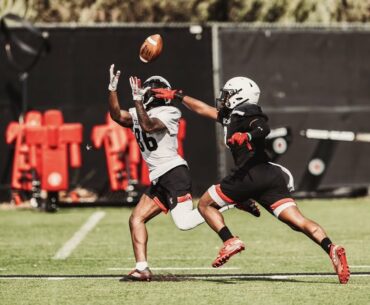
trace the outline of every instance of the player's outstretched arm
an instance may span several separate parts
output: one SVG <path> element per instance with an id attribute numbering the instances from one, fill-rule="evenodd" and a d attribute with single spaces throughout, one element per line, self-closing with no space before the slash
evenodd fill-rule
<path id="1" fill-rule="evenodd" d="M 217 120 L 218 112 L 216 108 L 209 105 L 197 99 L 185 95 L 182 100 L 182 102 L 187 108 L 196 113 L 202 116 Z"/>
<path id="2" fill-rule="evenodd" d="M 109 69 L 110 73 L 110 82 L 108 87 L 109 91 L 109 109 L 110 115 L 113 120 L 119 124 L 124 127 L 132 127 L 133 124 L 131 115 L 127 111 L 121 110 L 119 103 L 117 92 L 116 93 L 120 72 L 119 70 L 115 75 L 114 73 L 114 64 L 112 64 Z"/>
<path id="3" fill-rule="evenodd" d="M 130 77 L 130 83 L 132 90 L 133 99 L 135 103 L 135 106 L 140 126 L 145 133 L 153 133 L 167 128 L 162 121 L 157 118 L 150 118 L 144 108 L 143 102 L 145 93 L 150 89 L 149 87 L 145 88 L 141 88 L 141 80 L 136 77 Z"/>
<path id="4" fill-rule="evenodd" d="M 160 98 L 175 100 L 179 100 L 189 109 L 194 112 L 202 116 L 217 120 L 218 112 L 216 108 L 209 105 L 199 100 L 183 94 L 180 90 L 174 90 L 159 88 L 157 89 L 152 89 L 152 91 L 156 93 L 155 97 Z"/>

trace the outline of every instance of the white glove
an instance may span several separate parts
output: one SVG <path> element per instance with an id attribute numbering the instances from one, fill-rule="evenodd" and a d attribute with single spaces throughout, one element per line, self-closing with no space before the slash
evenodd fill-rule
<path id="1" fill-rule="evenodd" d="M 141 80 L 139 79 L 135 76 L 136 77 L 130 77 L 130 79 L 129 79 L 132 90 L 132 94 L 134 102 L 135 101 L 141 101 L 141 103 L 144 99 L 144 96 L 146 93 L 150 88 L 151 87 L 141 88 Z"/>
<path id="2" fill-rule="evenodd" d="M 118 82 L 121 72 L 118 70 L 116 74 L 114 74 L 114 65 L 113 63 L 110 67 L 109 71 L 110 73 L 110 82 L 108 88 L 111 91 L 116 91 L 117 89 Z"/>

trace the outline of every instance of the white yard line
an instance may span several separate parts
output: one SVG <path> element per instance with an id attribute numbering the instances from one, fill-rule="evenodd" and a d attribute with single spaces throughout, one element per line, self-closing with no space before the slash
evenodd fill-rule
<path id="1" fill-rule="evenodd" d="M 348 267 L 353 268 L 355 269 L 358 268 L 370 268 L 370 265 L 352 265 Z"/>
<path id="2" fill-rule="evenodd" d="M 187 278 L 194 279 L 211 279 L 209 278 L 216 279 L 269 279 L 280 279 L 301 278 L 328 278 L 335 277 L 336 279 L 337 275 L 335 274 L 331 275 L 325 274 L 321 274 L 314 275 L 316 274 L 304 275 L 306 274 L 298 275 L 300 274 L 292 275 L 261 275 L 255 274 L 257 275 L 222 275 L 217 277 L 204 275 L 205 276 L 193 276 L 193 278 L 190 274 Z M 351 277 L 370 277 L 370 274 L 351 274 Z"/>
<path id="3" fill-rule="evenodd" d="M 206 280 L 211 279 L 215 280 L 220 279 L 252 279 L 250 280 L 259 279 L 268 279 L 279 280 L 299 278 L 337 278 L 336 274 L 328 275 L 330 274 L 290 274 L 286 275 L 276 274 L 264 275 L 258 274 L 252 275 L 254 274 L 242 275 L 244 274 L 236 275 L 231 274 L 229 275 L 224 274 L 219 276 L 213 275 L 194 275 L 188 274 L 190 275 L 185 275 L 184 279 L 189 280 Z M 105 280 L 117 280 L 123 276 L 93 276 L 85 275 L 87 276 L 57 276 L 53 277 L 49 276 L 42 277 L 38 276 L 21 276 L 4 277 L 0 275 L 0 281 L 3 280 L 51 280 L 55 281 L 60 280 L 78 280 L 82 279 Z M 351 278 L 356 277 L 370 277 L 370 273 L 368 274 L 351 274 Z"/>
<path id="4" fill-rule="evenodd" d="M 54 255 L 53 259 L 59 260 L 63 260 L 67 258 L 86 236 L 99 222 L 106 214 L 105 212 L 101 211 L 92 214 L 90 217 L 77 232 L 73 235 L 71 239 L 66 242 L 61 249 L 59 249 L 57 253 Z"/>
<path id="5" fill-rule="evenodd" d="M 223 267 L 219 268 L 207 267 L 154 267 L 150 267 L 151 270 L 214 270 L 218 271 L 227 270 L 238 270 L 241 268 L 235 267 Z M 129 271 L 133 269 L 134 268 L 122 268 L 116 267 L 118 268 L 107 268 L 107 270 L 114 271 Z"/>

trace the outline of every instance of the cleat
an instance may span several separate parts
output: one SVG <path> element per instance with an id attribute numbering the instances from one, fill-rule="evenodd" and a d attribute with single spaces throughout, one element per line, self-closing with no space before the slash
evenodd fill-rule
<path id="1" fill-rule="evenodd" d="M 213 261 L 212 266 L 212 267 L 217 268 L 221 266 L 227 262 L 232 256 L 244 250 L 245 249 L 245 245 L 238 237 L 234 237 L 224 242 L 223 246 L 220 250 L 217 258 Z"/>
<path id="2" fill-rule="evenodd" d="M 119 280 L 121 281 L 125 281 L 129 280 L 134 281 L 151 281 L 152 277 L 152 273 L 149 268 L 145 268 L 144 270 L 140 271 L 136 269 L 132 270 L 127 276 Z"/>
<path id="3" fill-rule="evenodd" d="M 334 267 L 336 273 L 337 273 L 339 281 L 342 284 L 346 284 L 348 281 L 350 277 L 350 272 L 346 257 L 345 250 L 342 246 L 337 246 L 333 244 L 330 247 L 330 253 L 329 255 Z"/>
<path id="4" fill-rule="evenodd" d="M 256 217 L 260 217 L 261 213 L 255 201 L 251 199 L 241 203 L 236 203 L 235 206 L 238 209 L 242 210 L 251 214 Z"/>

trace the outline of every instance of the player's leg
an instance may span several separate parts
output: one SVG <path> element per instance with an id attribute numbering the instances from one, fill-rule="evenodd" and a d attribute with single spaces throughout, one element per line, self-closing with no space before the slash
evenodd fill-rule
<path id="1" fill-rule="evenodd" d="M 237 237 L 233 236 L 229 229 L 226 225 L 222 214 L 219 209 L 227 206 L 233 203 L 233 200 L 227 197 L 222 191 L 220 185 L 213 185 L 204 193 L 199 202 L 198 207 L 199 211 L 206 221 L 209 226 L 217 233 L 224 243 L 222 248 L 221 248 L 217 257 L 212 264 L 213 267 L 220 267 L 225 263 L 234 255 L 244 250 L 245 246 L 243 242 Z"/>
<path id="2" fill-rule="evenodd" d="M 171 215 L 176 226 L 181 230 L 190 230 L 201 224 L 205 222 L 205 220 L 200 213 L 198 208 L 194 208 L 193 203 L 191 198 L 183 201 L 178 201 L 176 206 L 171 210 Z M 229 210 L 234 208 L 234 207 L 249 213 L 256 217 L 260 217 L 260 212 L 258 207 L 253 200 L 249 200 L 239 204 L 228 204 L 222 207 L 220 207 L 214 203 L 213 206 L 215 208 L 221 213 Z"/>
<path id="3" fill-rule="evenodd" d="M 169 211 L 176 226 L 181 230 L 189 230 L 204 222 L 204 220 L 197 210 L 193 209 L 193 205 L 191 193 L 191 179 L 189 170 L 187 166 L 182 165 L 174 168 L 162 175 L 158 180 L 156 184 L 156 190 L 154 200 L 163 210 L 166 214 Z"/>
<path id="4" fill-rule="evenodd" d="M 226 203 L 223 207 L 219 206 L 211 196 L 210 194 L 210 190 L 207 190 L 202 196 L 198 204 L 198 209 L 200 213 L 204 218 L 208 225 L 217 233 L 223 228 L 225 227 L 225 223 L 224 218 L 221 211 L 220 212 L 220 208 L 225 208 L 231 205 Z M 215 187 L 217 186 L 212 186 Z"/>
<path id="5" fill-rule="evenodd" d="M 346 259 L 344 248 L 339 246 L 335 246 L 328 237 L 325 231 L 320 225 L 304 216 L 298 208 L 295 202 L 291 197 L 289 185 L 293 185 L 292 176 L 288 170 L 280 166 L 277 167 L 276 164 L 272 164 L 264 169 L 267 171 L 263 174 L 274 178 L 265 191 L 260 194 L 258 201 L 281 221 L 289 225 L 292 229 L 303 233 L 316 243 L 320 245 L 329 255 L 333 263 L 341 283 L 346 283 L 349 278 L 349 271 Z M 287 181 L 284 176 L 287 172 L 290 177 Z M 290 179 L 290 183 L 286 182 Z"/>
<path id="6" fill-rule="evenodd" d="M 131 215 L 129 220 L 129 224 L 133 248 L 134 253 L 136 262 L 136 266 L 134 270 L 129 274 L 129 278 L 135 280 L 150 280 L 151 276 L 147 261 L 147 247 L 148 235 L 145 223 L 154 217 L 162 212 L 161 208 L 147 195 L 143 194 L 139 202 L 136 206 Z"/>
<path id="7" fill-rule="evenodd" d="M 189 193 L 189 198 L 184 200 L 177 200 L 176 205 L 172 208 L 170 212 L 173 220 L 177 228 L 184 231 L 192 229 L 201 224 L 205 221 L 204 219 L 196 208 L 194 210 L 192 199 Z"/>
<path id="8" fill-rule="evenodd" d="M 287 224 L 294 230 L 302 232 L 315 242 L 320 245 L 323 239 L 327 238 L 326 232 L 324 230 L 320 225 L 313 221 L 303 216 L 296 205 L 289 207 L 285 209 L 278 215 L 278 219 Z M 330 244 L 323 249 L 329 254 L 329 248 Z"/>
<path id="9" fill-rule="evenodd" d="M 346 257 L 345 250 L 342 246 L 334 245 L 323 228 L 315 222 L 307 218 L 301 213 L 296 205 L 292 205 L 283 210 L 277 215 L 278 219 L 287 224 L 295 230 L 303 233 L 316 243 L 321 246 L 324 251 L 329 255 L 339 279 L 340 283 L 344 284 L 348 282 L 350 276 L 350 272 Z"/>
<path id="10" fill-rule="evenodd" d="M 161 191 L 159 198 L 162 202 L 162 206 L 168 206 L 173 220 L 178 229 L 185 231 L 192 229 L 201 224 L 205 221 L 197 208 L 194 208 L 191 193 L 191 179 L 189 169 L 185 166 L 180 166 L 171 170 L 162 176 L 159 181 L 159 187 Z M 251 203 L 247 201 L 237 206 L 239 208 L 249 212 L 254 211 Z M 215 204 L 214 206 L 221 212 L 226 211 L 234 207 L 234 204 L 228 204 L 221 207 Z"/>

